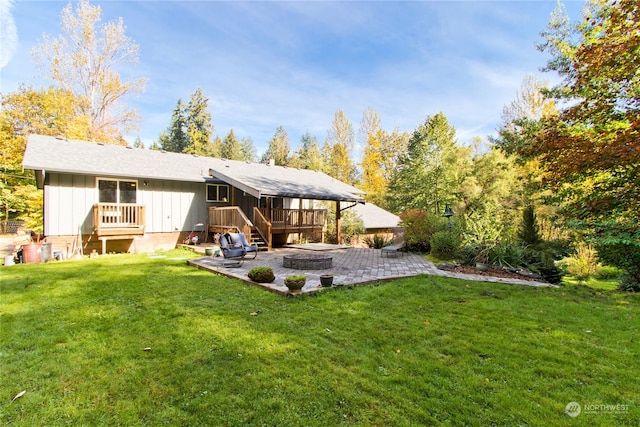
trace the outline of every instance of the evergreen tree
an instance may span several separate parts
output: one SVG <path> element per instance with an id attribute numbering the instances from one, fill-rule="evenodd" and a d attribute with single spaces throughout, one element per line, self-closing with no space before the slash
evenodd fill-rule
<path id="1" fill-rule="evenodd" d="M 273 137 L 269 142 L 269 145 L 267 150 L 262 157 L 262 161 L 265 162 L 273 159 L 276 165 L 283 166 L 289 166 L 290 141 L 287 133 L 281 125 L 277 129 Z"/>
<path id="2" fill-rule="evenodd" d="M 301 169 L 322 170 L 322 159 L 320 147 L 317 138 L 308 132 L 302 135 L 300 142 L 300 147 L 298 151 L 294 153 L 290 165 Z"/>
<path id="3" fill-rule="evenodd" d="M 181 99 L 179 99 L 175 108 L 172 114 L 171 121 L 168 129 L 160 134 L 158 142 L 162 150 L 179 153 L 183 153 L 189 143 L 185 129 L 187 120 L 186 115 L 186 108 Z"/>
<path id="4" fill-rule="evenodd" d="M 208 106 L 208 99 L 204 95 L 201 88 L 198 88 L 194 94 L 192 95 L 186 110 L 187 119 L 186 126 L 186 132 L 188 139 L 188 146 L 182 151 L 189 154 L 194 154 L 206 156 L 211 156 L 213 152 L 211 141 L 214 128 L 211 122 L 211 113 L 207 110 Z"/>
<path id="5" fill-rule="evenodd" d="M 140 137 L 138 136 L 137 136 L 133 144 L 134 147 L 137 148 L 144 148 L 144 144 Z"/>
<path id="6" fill-rule="evenodd" d="M 215 156 L 217 152 L 215 147 L 211 140 L 213 134 L 214 128 L 211 122 L 211 115 L 208 111 L 208 100 L 204 95 L 199 87 L 195 93 L 191 95 L 190 102 L 185 105 L 180 98 L 172 114 L 171 122 L 168 129 L 162 132 L 159 138 L 159 143 L 162 149 L 171 152 L 194 154 L 206 156 Z"/>
<path id="7" fill-rule="evenodd" d="M 518 238 L 527 245 L 534 245 L 541 242 L 541 239 L 535 213 L 535 208 L 533 204 L 529 203 L 524 208 L 522 214 L 522 221 L 518 233 Z"/>
<path id="8" fill-rule="evenodd" d="M 240 142 L 240 148 L 242 159 L 249 162 L 253 162 L 257 161 L 257 151 L 255 147 L 251 138 L 247 137 L 243 137 Z"/>
<path id="9" fill-rule="evenodd" d="M 228 134 L 222 142 L 220 149 L 220 157 L 227 159 L 234 160 L 244 160 L 242 149 L 242 145 L 235 135 L 232 128 Z"/>

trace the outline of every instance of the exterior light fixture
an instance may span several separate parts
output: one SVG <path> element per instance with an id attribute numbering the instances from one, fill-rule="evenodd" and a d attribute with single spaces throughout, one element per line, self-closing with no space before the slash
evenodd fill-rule
<path id="1" fill-rule="evenodd" d="M 448 228 L 451 229 L 451 226 L 450 219 L 454 214 L 453 210 L 451 208 L 447 203 L 445 206 L 445 208 L 443 214 L 443 216 L 447 218 L 448 222 Z"/>

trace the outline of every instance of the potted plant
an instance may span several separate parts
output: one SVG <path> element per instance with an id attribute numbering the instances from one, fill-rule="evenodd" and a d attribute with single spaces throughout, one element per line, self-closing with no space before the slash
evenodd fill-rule
<path id="1" fill-rule="evenodd" d="M 322 274 L 324 275 L 320 275 L 320 280 L 322 287 L 331 287 L 333 283 L 333 274 Z"/>
<path id="2" fill-rule="evenodd" d="M 478 251 L 474 258 L 475 263 L 476 265 L 476 269 L 483 272 L 487 271 L 489 268 L 489 253 L 492 248 L 493 247 L 488 245 L 484 244 L 478 247 Z"/>
<path id="3" fill-rule="evenodd" d="M 300 291 L 304 286 L 306 282 L 306 276 L 302 275 L 290 275 L 292 276 L 287 276 L 284 281 L 285 284 L 290 291 Z"/>
<path id="4" fill-rule="evenodd" d="M 250 279 L 255 282 L 262 283 L 271 283 L 275 280 L 275 276 L 272 268 L 264 266 L 259 266 L 251 269 L 247 274 Z"/>

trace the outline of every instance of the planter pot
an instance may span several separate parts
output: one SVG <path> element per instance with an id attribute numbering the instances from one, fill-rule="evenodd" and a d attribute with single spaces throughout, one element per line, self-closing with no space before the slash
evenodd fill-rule
<path id="1" fill-rule="evenodd" d="M 320 275 L 320 280 L 322 287 L 331 287 L 333 283 L 333 275 Z"/>
<path id="2" fill-rule="evenodd" d="M 212 248 L 205 248 L 205 254 L 208 256 L 212 256 L 214 252 L 214 249 Z"/>
<path id="3" fill-rule="evenodd" d="M 31 244 L 27 244 L 22 246 L 22 251 L 23 249 L 22 255 L 24 263 L 38 263 L 42 262 L 42 245 L 38 243 L 33 243 Z"/>
<path id="4" fill-rule="evenodd" d="M 489 268 L 489 266 L 485 263 L 478 262 L 477 264 L 476 262 L 476 269 L 483 272 L 487 271 Z"/>
<path id="5" fill-rule="evenodd" d="M 285 284 L 289 290 L 290 291 L 300 291 L 304 286 L 306 282 L 306 278 L 305 280 L 285 280 Z"/>

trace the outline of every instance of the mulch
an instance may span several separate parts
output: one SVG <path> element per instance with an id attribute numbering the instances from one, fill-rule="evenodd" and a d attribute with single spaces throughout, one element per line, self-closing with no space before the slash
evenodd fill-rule
<path id="1" fill-rule="evenodd" d="M 544 279 L 537 275 L 529 271 L 504 268 L 497 266 L 490 266 L 488 270 L 483 272 L 477 269 L 473 266 L 456 264 L 443 264 L 436 266 L 440 269 L 457 273 L 466 274 L 470 274 L 482 276 L 486 276 L 533 281 L 544 282 Z"/>

